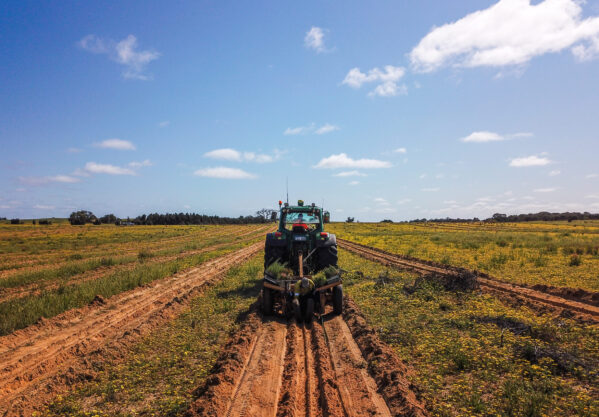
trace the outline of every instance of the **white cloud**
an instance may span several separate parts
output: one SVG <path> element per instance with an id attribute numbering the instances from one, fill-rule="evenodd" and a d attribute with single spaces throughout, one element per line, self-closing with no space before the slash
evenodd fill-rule
<path id="1" fill-rule="evenodd" d="M 51 210 L 55 209 L 55 206 L 49 205 L 45 205 L 37 204 L 33 206 L 33 208 L 43 210 Z"/>
<path id="2" fill-rule="evenodd" d="M 407 93 L 407 87 L 404 85 L 398 86 L 397 83 L 405 74 L 405 68 L 401 67 L 395 67 L 391 65 L 386 65 L 383 71 L 378 68 L 373 68 L 366 73 L 362 73 L 359 68 L 352 68 L 347 74 L 342 83 L 358 90 L 364 83 L 374 83 L 379 84 L 369 94 L 369 96 L 384 96 L 389 97 Z"/>
<path id="3" fill-rule="evenodd" d="M 397 204 L 402 205 L 406 204 L 413 201 L 409 198 L 405 198 L 400 200 L 397 203 Z"/>
<path id="4" fill-rule="evenodd" d="M 510 161 L 509 166 L 514 167 L 522 167 L 541 166 L 549 165 L 552 161 L 545 157 L 539 157 L 535 155 L 526 157 L 514 158 Z"/>
<path id="5" fill-rule="evenodd" d="M 247 172 L 243 170 L 235 168 L 223 167 L 214 167 L 210 168 L 205 168 L 194 171 L 194 175 L 203 177 L 225 179 L 251 179 L 256 177 L 255 175 Z"/>
<path id="6" fill-rule="evenodd" d="M 340 128 L 338 126 L 327 123 L 326 124 L 317 129 L 316 129 L 315 133 L 319 135 L 324 134 L 338 130 L 340 130 Z"/>
<path id="7" fill-rule="evenodd" d="M 502 141 L 510 139 L 519 138 L 530 137 L 534 134 L 527 132 L 521 132 L 512 134 L 504 135 L 493 132 L 487 131 L 476 131 L 466 137 L 459 139 L 463 142 L 483 143 L 487 142 Z"/>
<path id="8" fill-rule="evenodd" d="M 358 181 L 352 181 L 348 183 L 349 185 L 354 186 L 360 184 L 360 182 Z"/>
<path id="9" fill-rule="evenodd" d="M 170 125 L 170 121 L 166 120 L 168 121 L 163 121 L 158 124 L 159 127 L 162 128 L 168 127 Z"/>
<path id="10" fill-rule="evenodd" d="M 561 174 L 561 171 L 559 170 L 554 170 L 550 171 L 548 175 L 551 176 L 556 176 Z"/>
<path id="11" fill-rule="evenodd" d="M 57 176 L 33 177 L 19 177 L 19 182 L 33 186 L 37 186 L 46 184 L 51 183 L 76 183 L 80 181 L 79 179 L 71 176 L 65 175 L 55 175 Z"/>
<path id="12" fill-rule="evenodd" d="M 396 153 L 405 154 L 407 153 L 407 149 L 405 147 L 401 147 L 396 149 L 392 152 Z"/>
<path id="13" fill-rule="evenodd" d="M 78 43 L 81 48 L 89 52 L 97 54 L 106 54 L 113 60 L 119 63 L 125 67 L 122 76 L 129 79 L 150 80 L 152 76 L 144 74 L 146 66 L 152 61 L 157 59 L 161 55 L 157 52 L 151 50 L 137 51 L 137 38 L 132 35 L 127 36 L 126 38 L 118 42 L 110 40 L 104 40 L 92 34 L 84 37 Z"/>
<path id="14" fill-rule="evenodd" d="M 465 67 L 523 65 L 535 57 L 548 53 L 555 53 L 571 47 L 574 55 L 580 60 L 590 59 L 599 53 L 599 18 L 595 17 L 583 19 L 581 6 L 584 2 L 573 0 L 546 0 L 533 5 L 530 0 L 501 0 L 489 8 L 471 13 L 455 22 L 433 28 L 410 53 L 411 64 L 416 71 L 429 72 L 445 66 Z"/>
<path id="15" fill-rule="evenodd" d="M 306 32 L 304 39 L 304 44 L 307 49 L 312 49 L 318 53 L 327 52 L 327 49 L 324 43 L 324 32 L 322 28 L 313 26 L 310 30 Z"/>
<path id="16" fill-rule="evenodd" d="M 235 161 L 242 161 L 242 153 L 234 149 L 228 148 L 221 148 L 223 149 L 218 149 L 205 153 L 204 157 L 215 159 Z"/>
<path id="17" fill-rule="evenodd" d="M 389 203 L 386 199 L 379 197 L 375 198 L 374 197 L 373 201 L 378 204 L 384 205 L 388 205 Z"/>
<path id="18" fill-rule="evenodd" d="M 205 153 L 204 156 L 205 157 L 213 159 L 233 161 L 238 162 L 247 161 L 259 163 L 266 163 L 273 162 L 274 160 L 279 158 L 282 152 L 278 151 L 275 151 L 275 157 L 269 155 L 263 154 L 257 154 L 253 152 L 241 152 L 231 148 L 221 148 L 223 149 L 218 149 Z"/>
<path id="19" fill-rule="evenodd" d="M 101 142 L 94 144 L 94 146 L 101 148 L 107 149 L 126 150 L 134 150 L 137 148 L 130 141 L 118 139 L 117 137 L 112 139 L 107 139 Z"/>
<path id="20" fill-rule="evenodd" d="M 532 190 L 537 193 L 548 193 L 556 191 L 556 188 L 540 188 Z"/>
<path id="21" fill-rule="evenodd" d="M 436 192 L 440 191 L 440 188 L 434 187 L 432 188 L 422 188 L 421 191 L 426 192 Z"/>
<path id="22" fill-rule="evenodd" d="M 133 168 L 135 168 L 148 167 L 153 165 L 151 161 L 147 159 L 145 161 L 139 162 L 133 161 L 135 162 L 130 162 L 128 165 Z"/>
<path id="23" fill-rule="evenodd" d="M 93 162 L 87 162 L 84 169 L 87 173 L 96 174 L 122 175 L 137 175 L 133 170 L 128 168 L 124 168 L 108 164 L 100 164 Z"/>
<path id="24" fill-rule="evenodd" d="M 78 153 L 82 151 L 80 148 L 72 147 L 68 148 L 67 147 L 67 152 L 70 153 Z"/>
<path id="25" fill-rule="evenodd" d="M 586 195 L 585 198 L 590 199 L 599 199 L 599 194 L 588 194 L 590 195 Z"/>
<path id="26" fill-rule="evenodd" d="M 325 124 L 317 128 L 315 124 L 311 123 L 312 124 L 305 126 L 293 127 L 289 127 L 282 133 L 285 135 L 296 135 L 312 133 L 319 134 L 319 135 L 329 133 L 340 129 L 340 127 L 329 123 L 325 123 Z"/>
<path id="27" fill-rule="evenodd" d="M 355 160 L 349 157 L 344 153 L 339 154 L 334 154 L 326 158 L 321 159 L 314 168 L 334 169 L 339 168 L 361 168 L 365 169 L 382 168 L 388 168 L 392 166 L 390 162 L 372 159 L 359 159 Z"/>
<path id="28" fill-rule="evenodd" d="M 335 174 L 332 176 L 341 177 L 360 176 L 367 176 L 367 175 L 361 172 L 356 170 L 351 170 L 353 171 L 343 171 Z"/>
<path id="29" fill-rule="evenodd" d="M 584 178 L 591 179 L 599 177 L 599 174 L 593 173 L 594 174 L 589 174 L 585 176 L 586 177 Z"/>

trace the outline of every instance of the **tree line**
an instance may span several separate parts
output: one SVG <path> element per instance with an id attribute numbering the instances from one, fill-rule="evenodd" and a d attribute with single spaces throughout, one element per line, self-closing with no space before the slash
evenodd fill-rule
<path id="1" fill-rule="evenodd" d="M 487 219 L 481 220 L 476 217 L 470 219 L 454 218 L 425 219 L 427 218 L 410 220 L 410 222 L 435 222 L 452 223 L 475 222 L 516 222 L 561 221 L 566 221 L 570 222 L 576 220 L 599 220 L 599 214 L 594 214 L 587 212 L 582 213 L 578 212 L 574 212 L 552 213 L 544 211 L 543 212 L 523 214 L 511 215 L 496 213 Z"/>
<path id="2" fill-rule="evenodd" d="M 268 209 L 261 209 L 253 215 L 234 217 L 222 217 L 214 215 L 206 215 L 194 213 L 169 213 L 161 214 L 157 213 L 145 214 L 132 218 L 121 219 L 113 214 L 108 214 L 101 217 L 95 216 L 91 211 L 83 210 L 71 213 L 69 217 L 69 222 L 73 225 L 82 225 L 90 223 L 98 225 L 103 224 L 130 225 L 202 225 L 235 224 L 248 224 L 267 223 L 276 219 L 276 211 Z"/>

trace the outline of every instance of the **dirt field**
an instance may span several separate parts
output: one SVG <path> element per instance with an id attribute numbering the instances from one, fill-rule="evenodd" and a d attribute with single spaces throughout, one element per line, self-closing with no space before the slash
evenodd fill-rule
<path id="1" fill-rule="evenodd" d="M 103 229 L 102 242 L 79 244 L 75 235 L 56 228 L 62 248 L 75 244 L 88 259 L 75 259 L 54 265 L 56 254 L 33 242 L 48 238 L 31 232 L 30 248 L 39 254 L 31 265 L 20 255 L 19 265 L 5 261 L 5 282 L 19 282 L 16 286 L 5 285 L 0 306 L 16 317 L 25 300 L 53 301 L 93 284 L 82 305 L 73 308 L 64 303 L 61 311 L 0 337 L 0 416 L 103 416 L 162 415 L 213 416 L 303 416 L 592 415 L 599 410 L 599 298 L 596 292 L 543 285 L 518 285 L 487 273 L 354 243 L 352 235 L 339 236 L 340 265 L 345 271 L 346 298 L 342 317 L 328 313 L 308 326 L 282 317 L 264 317 L 257 312 L 262 266 L 263 234 L 273 226 L 251 226 L 233 233 L 227 228 L 170 231 L 161 241 L 151 228 L 113 237 Z M 95 267 L 100 252 L 121 240 L 122 262 Z M 90 261 L 85 270 L 74 273 L 64 265 Z M 131 281 L 104 293 L 96 289 Z M 130 246 L 145 233 L 149 241 Z"/>

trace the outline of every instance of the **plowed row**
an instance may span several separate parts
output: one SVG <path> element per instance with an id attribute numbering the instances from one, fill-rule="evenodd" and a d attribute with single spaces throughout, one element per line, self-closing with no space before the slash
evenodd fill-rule
<path id="1" fill-rule="evenodd" d="M 555 309 L 564 310 L 578 314 L 581 318 L 599 323 L 599 307 L 595 305 L 594 296 L 577 300 L 560 296 L 556 294 L 538 290 L 505 282 L 484 274 L 476 274 L 477 280 L 482 290 L 498 294 L 521 298 L 535 305 L 540 304 Z M 453 275 L 462 271 L 462 269 L 449 267 L 385 252 L 379 249 L 359 244 L 342 239 L 337 239 L 341 247 L 368 259 L 399 268 L 406 269 L 422 274 L 428 274 L 433 273 L 443 275 Z"/>
<path id="2" fill-rule="evenodd" d="M 72 382 L 89 378 L 93 371 L 94 361 L 103 361 L 103 355 L 124 351 L 144 333 L 167 320 L 182 309 L 185 300 L 197 293 L 203 287 L 219 279 L 231 267 L 242 263 L 261 250 L 264 243 L 260 242 L 207 262 L 199 266 L 147 286 L 135 289 L 115 296 L 106 301 L 100 299 L 85 308 L 70 311 L 51 319 L 0 338 L 0 411 L 4 411 L 6 415 L 30 415 L 32 410 L 58 393 L 65 390 Z"/>
<path id="3" fill-rule="evenodd" d="M 322 323 L 317 321 L 307 325 L 290 322 L 280 318 L 263 318 L 253 310 L 245 324 L 232 338 L 214 367 L 213 374 L 197 392 L 198 398 L 188 412 L 188 416 L 349 416 L 390 416 L 399 415 L 422 416 L 426 415 L 425 409 L 411 390 L 406 379 L 407 369 L 396 358 L 386 361 L 392 354 L 358 316 L 356 308 L 349 308 L 346 316 L 325 316 Z M 363 344 L 358 345 L 354 335 L 370 335 L 360 339 Z M 377 368 L 379 361 L 384 365 L 385 370 Z M 350 329 L 347 323 L 354 323 L 354 328 Z"/>

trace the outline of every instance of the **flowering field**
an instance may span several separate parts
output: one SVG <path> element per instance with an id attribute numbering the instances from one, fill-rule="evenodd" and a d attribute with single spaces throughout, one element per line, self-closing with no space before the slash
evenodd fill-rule
<path id="1" fill-rule="evenodd" d="M 543 284 L 561 287 L 581 288 L 592 291 L 599 291 L 599 221 L 581 221 L 569 223 L 423 223 L 400 224 L 380 223 L 334 223 L 327 229 L 342 238 L 395 253 L 481 271 L 510 282 L 526 284 Z"/>
<path id="2" fill-rule="evenodd" d="M 389 269 L 342 250 L 340 254 L 340 265 L 349 272 L 344 276 L 344 288 L 359 306 L 370 324 L 379 331 L 381 338 L 393 347 L 397 354 L 415 370 L 412 381 L 421 394 L 433 416 L 594 416 L 599 415 L 599 330 L 596 325 L 581 324 L 572 320 L 537 313 L 524 306 L 507 306 L 492 296 L 476 292 L 448 292 L 434 282 L 425 282 L 409 292 L 404 291 L 404 285 L 411 286 L 415 278 L 413 274 Z"/>

